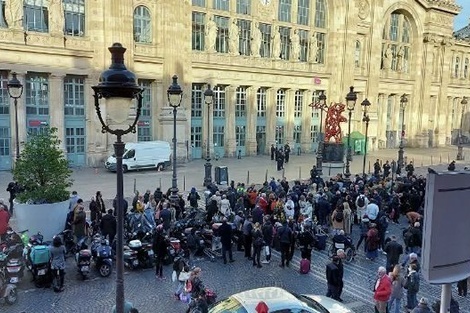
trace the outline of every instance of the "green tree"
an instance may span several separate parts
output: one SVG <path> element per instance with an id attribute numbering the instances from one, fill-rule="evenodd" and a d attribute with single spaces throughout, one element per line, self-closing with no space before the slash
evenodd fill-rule
<path id="1" fill-rule="evenodd" d="M 73 181 L 70 177 L 72 172 L 69 168 L 69 162 L 65 157 L 63 152 L 59 147 L 60 141 L 57 135 L 57 128 L 46 128 L 42 132 L 35 134 L 29 134 L 27 142 L 23 144 L 23 149 L 13 171 L 13 177 L 16 182 L 25 189 L 24 191 L 17 195 L 17 200 L 21 202 L 44 203 L 54 203 L 64 201 L 69 198 L 69 193 L 68 188 L 72 186 Z"/>

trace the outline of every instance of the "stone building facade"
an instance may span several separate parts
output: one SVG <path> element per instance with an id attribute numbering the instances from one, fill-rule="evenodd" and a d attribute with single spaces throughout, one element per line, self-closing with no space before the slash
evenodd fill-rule
<path id="1" fill-rule="evenodd" d="M 171 142 L 173 121 L 166 94 L 172 75 L 177 74 L 184 93 L 182 104 L 178 111 L 177 157 L 182 160 L 206 157 L 208 138 L 211 156 L 228 157 L 266 153 L 271 145 L 289 143 L 296 151 L 315 152 L 320 125 L 320 112 L 311 107 L 323 90 L 329 103 L 343 102 L 350 86 L 354 86 L 358 99 L 352 118 L 352 129 L 364 133 L 361 103 L 366 97 L 370 102 L 369 149 L 396 148 L 399 143 L 402 125 L 406 124 L 405 141 L 408 146 L 431 147 L 451 144 L 464 116 L 464 133 L 468 132 L 466 111 L 461 104 L 463 97 L 468 96 L 470 41 L 453 37 L 453 18 L 461 9 L 451 0 L 171 0 L 0 0 L 2 11 L 0 19 L 0 169 L 10 169 L 13 163 L 16 135 L 22 143 L 30 132 L 40 131 L 43 126 L 57 127 L 68 158 L 76 165 L 100 166 L 112 149 L 113 137 L 100 132 L 101 128 L 95 112 L 91 86 L 97 83 L 99 74 L 111 64 L 108 47 L 118 41 L 127 49 L 125 62 L 129 69 L 135 72 L 143 89 L 143 112 L 136 135 L 128 136 L 125 141 L 164 140 Z M 24 92 L 18 103 L 19 133 L 14 132 L 14 108 L 5 86 L 15 71 L 24 85 Z M 205 105 L 203 94 L 209 83 L 215 95 L 213 105 Z M 408 103 L 403 117 L 400 113 L 400 97 L 407 94 Z M 343 134 L 346 135 L 347 125 L 343 123 Z"/>

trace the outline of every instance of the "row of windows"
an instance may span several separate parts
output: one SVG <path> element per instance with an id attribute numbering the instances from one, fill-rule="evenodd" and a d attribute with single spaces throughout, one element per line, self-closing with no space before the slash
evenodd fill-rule
<path id="1" fill-rule="evenodd" d="M 326 28 L 326 9 L 325 0 L 297 0 L 297 24 L 309 26 L 310 17 L 310 10 L 312 5 L 315 5 L 315 26 L 321 28 Z M 279 0 L 278 11 L 278 20 L 284 22 L 292 22 L 293 0 Z M 252 0 L 236 0 L 235 11 L 237 14 L 246 15 L 252 15 Z M 211 8 L 217 10 L 230 12 L 230 0 L 212 0 Z M 206 8 L 210 1 L 202 0 L 193 0 L 192 2 L 193 6 L 203 7 Z"/>
<path id="2" fill-rule="evenodd" d="M 49 79 L 47 74 L 39 73 L 28 73 L 25 77 L 24 94 L 26 111 L 26 115 L 49 116 L 50 97 L 49 92 Z M 63 83 L 64 101 L 64 115 L 69 116 L 76 116 L 81 118 L 85 118 L 85 77 L 73 76 L 68 75 L 64 79 Z M 152 103 L 151 88 L 151 81 L 145 80 L 139 80 L 139 84 L 143 89 L 143 104 L 138 128 L 139 140 L 151 140 L 151 107 Z M 0 114 L 10 114 L 10 99 L 7 88 L 7 84 L 9 79 L 9 73 L 6 71 L 0 71 Z"/>
<path id="3" fill-rule="evenodd" d="M 226 106 L 226 86 L 218 85 L 213 88 L 214 93 L 213 106 L 213 118 L 225 118 Z M 191 117 L 201 118 L 203 115 L 203 105 L 204 99 L 203 94 L 206 88 L 201 84 L 193 84 L 192 88 Z M 235 117 L 247 117 L 247 91 L 248 87 L 244 86 L 238 86 L 235 91 Z M 257 117 L 266 117 L 267 107 L 267 92 L 268 88 L 259 88 L 256 92 Z M 282 118 L 286 117 L 286 89 L 280 89 L 276 91 L 276 117 Z M 304 90 L 296 90 L 294 96 L 294 118 L 301 118 L 302 116 L 304 97 Z M 312 102 L 317 102 L 318 100 L 319 91 L 315 91 L 312 96 Z M 317 117 L 317 113 L 315 116 L 312 110 L 312 117 Z"/>
<path id="4" fill-rule="evenodd" d="M 469 58 L 467 57 L 463 60 L 461 57 L 457 56 L 454 58 L 453 65 L 453 69 L 451 72 L 452 77 L 455 78 L 459 78 L 468 79 L 469 77 L 469 67 L 470 61 L 469 63 Z"/>
<path id="5" fill-rule="evenodd" d="M 268 58 L 272 57 L 287 60 L 295 59 L 304 62 L 311 61 L 317 63 L 324 63 L 325 57 L 326 33 L 318 31 L 314 33 L 304 29 L 294 29 L 282 26 L 273 28 L 272 24 L 258 23 L 253 23 L 249 20 L 237 19 L 236 24 L 238 35 L 238 54 L 248 56 L 253 55 Z M 215 51 L 221 53 L 229 53 L 231 40 L 230 35 L 232 25 L 229 17 L 221 16 L 214 16 L 214 21 L 217 28 L 217 32 L 215 40 Z M 207 14 L 200 12 L 192 12 L 192 49 L 198 51 L 205 51 L 207 31 L 206 33 Z M 259 42 L 255 42 L 255 37 Z"/>
<path id="6" fill-rule="evenodd" d="M 50 6 L 53 5 L 52 1 L 46 0 L 24 0 L 22 8 L 20 4 L 12 4 L 10 9 L 11 11 L 11 17 L 6 16 L 6 2 L 3 0 L 1 4 L 0 27 L 17 26 L 21 24 L 25 31 L 48 32 L 50 27 L 49 22 Z M 61 0 L 62 2 L 64 18 L 62 27 L 65 34 L 72 36 L 83 36 L 85 32 L 85 0 Z M 21 7 L 15 7 L 19 5 Z"/>
<path id="7" fill-rule="evenodd" d="M 203 135 L 201 126 L 191 126 L 191 144 L 193 148 L 201 148 L 204 146 Z M 225 147 L 225 126 L 214 126 L 213 129 L 212 144 L 216 147 Z M 240 147 L 246 146 L 246 126 L 235 126 L 235 133 L 236 145 Z M 275 141 L 279 144 L 285 144 L 285 126 L 276 126 Z M 294 127 L 293 134 L 294 142 L 300 145 L 302 136 L 302 128 L 300 124 Z M 310 140 L 316 143 L 319 139 L 318 125 L 312 125 L 310 128 Z M 257 135 L 266 134 L 266 126 L 257 126 L 256 131 Z"/>

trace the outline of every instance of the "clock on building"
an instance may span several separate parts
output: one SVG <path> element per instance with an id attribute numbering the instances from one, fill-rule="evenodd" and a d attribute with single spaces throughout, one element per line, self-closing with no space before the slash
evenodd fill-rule
<path id="1" fill-rule="evenodd" d="M 260 0 L 261 4 L 264 5 L 269 5 L 271 2 L 271 0 Z"/>

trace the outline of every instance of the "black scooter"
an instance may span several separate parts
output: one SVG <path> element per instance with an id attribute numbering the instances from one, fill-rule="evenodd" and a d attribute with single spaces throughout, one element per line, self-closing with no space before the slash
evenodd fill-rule
<path id="1" fill-rule="evenodd" d="M 100 235 L 95 235 L 92 242 L 91 249 L 92 255 L 95 265 L 95 266 L 99 273 L 103 277 L 109 277 L 112 272 L 112 263 L 113 263 L 112 259 L 113 255 L 111 246 L 109 245 L 109 241 Z"/>
<path id="2" fill-rule="evenodd" d="M 87 237 L 84 237 L 77 242 L 76 249 L 76 254 L 75 258 L 77 266 L 77 270 L 78 272 L 81 276 L 84 281 L 88 276 L 90 272 L 90 270 L 92 255 L 91 250 L 88 249 L 88 245 L 86 243 Z"/>

